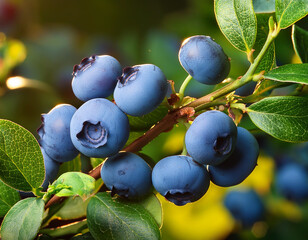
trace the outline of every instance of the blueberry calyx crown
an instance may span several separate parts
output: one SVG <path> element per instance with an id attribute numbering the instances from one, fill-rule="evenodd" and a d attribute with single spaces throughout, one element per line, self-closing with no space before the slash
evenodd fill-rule
<path id="1" fill-rule="evenodd" d="M 178 206 L 182 206 L 193 201 L 191 200 L 194 199 L 194 194 L 191 193 L 191 192 L 183 190 L 171 190 L 167 192 L 164 197 L 169 201 L 174 203 L 174 204 Z"/>
<path id="2" fill-rule="evenodd" d="M 111 191 L 111 195 L 112 197 L 116 194 L 122 197 L 124 197 L 128 198 L 129 196 L 129 189 L 127 188 L 122 188 L 122 189 L 114 187 L 115 186 L 112 186 Z"/>
<path id="3" fill-rule="evenodd" d="M 122 76 L 118 77 L 119 84 L 120 82 L 119 87 L 123 87 L 129 82 L 127 81 L 132 81 L 136 79 L 137 74 L 139 70 L 139 68 L 137 67 L 125 67 L 123 70 Z"/>
<path id="4" fill-rule="evenodd" d="M 87 147 L 93 148 L 97 148 L 102 146 L 106 144 L 107 142 L 107 137 L 108 133 L 106 128 L 102 125 L 100 121 L 96 122 L 98 123 L 92 123 L 87 121 L 83 123 L 83 127 L 81 131 L 76 135 L 78 140 L 81 141 L 81 144 Z"/>
<path id="5" fill-rule="evenodd" d="M 221 155 L 225 155 L 229 154 L 232 148 L 232 140 L 231 136 L 227 134 L 228 135 L 217 137 L 213 145 L 213 150 L 214 148 L 215 152 Z"/>
<path id="6" fill-rule="evenodd" d="M 92 55 L 92 56 L 84 58 L 81 60 L 80 64 L 78 64 L 74 65 L 73 70 L 73 74 L 71 74 L 75 77 L 77 75 L 78 71 L 84 71 L 90 67 L 95 61 L 96 57 L 96 55 Z"/>
<path id="7" fill-rule="evenodd" d="M 44 128 L 45 124 L 44 119 L 45 121 L 44 115 L 46 114 L 41 114 L 41 124 L 37 130 L 37 132 L 41 139 L 42 139 L 45 133 L 45 129 Z"/>

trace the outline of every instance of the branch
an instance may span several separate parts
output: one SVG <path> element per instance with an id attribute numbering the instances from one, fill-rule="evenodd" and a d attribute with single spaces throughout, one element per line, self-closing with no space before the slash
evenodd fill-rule
<path id="1" fill-rule="evenodd" d="M 123 149 L 123 151 L 132 152 L 137 152 L 141 150 L 147 144 L 154 139 L 163 132 L 170 131 L 173 127 L 178 121 L 180 119 L 184 118 L 188 118 L 194 115 L 194 109 L 190 107 L 184 107 L 170 112 L 159 122 L 152 128 L 145 133 L 145 134 L 140 137 Z M 95 168 L 88 173 L 88 174 L 96 179 L 100 178 L 100 173 L 101 165 L 103 164 L 101 164 Z M 54 195 L 45 205 L 45 209 L 49 208 L 52 205 L 60 201 L 61 197 L 58 197 Z"/>
<path id="2" fill-rule="evenodd" d="M 194 115 L 195 108 L 199 107 L 203 105 L 208 104 L 217 99 L 231 92 L 253 80 L 253 76 L 263 57 L 268 49 L 270 45 L 277 36 L 280 30 L 276 25 L 271 24 L 269 33 L 266 41 L 263 47 L 258 55 L 247 71 L 244 76 L 213 92 L 205 96 L 198 99 L 183 107 L 181 107 L 170 112 L 159 122 L 155 126 L 149 130 L 142 136 L 137 139 L 129 145 L 123 149 L 123 151 L 136 152 L 140 151 L 143 147 L 163 132 L 171 130 L 174 124 L 175 124 L 179 121 L 177 120 L 185 117 L 188 118 Z M 101 165 L 100 165 L 88 173 L 97 180 L 100 176 L 100 171 Z M 61 198 L 54 196 L 46 203 L 45 208 L 47 208 L 53 204 L 58 202 Z M 190 79 L 190 77 L 187 77 L 187 83 Z M 273 21 L 271 17 L 269 22 Z"/>

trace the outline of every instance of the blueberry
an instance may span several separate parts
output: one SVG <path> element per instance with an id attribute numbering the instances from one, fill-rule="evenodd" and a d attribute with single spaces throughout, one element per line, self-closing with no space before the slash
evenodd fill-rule
<path id="1" fill-rule="evenodd" d="M 283 196 L 292 201 L 299 202 L 303 201 L 308 199 L 308 173 L 307 173 L 305 168 L 301 165 L 293 162 L 294 163 L 287 163 L 279 168 L 278 169 L 275 178 L 275 185 L 278 192 Z"/>
<path id="2" fill-rule="evenodd" d="M 242 127 L 238 127 L 237 130 L 238 131 L 237 136 L 236 147 L 231 156 L 227 158 L 224 162 L 216 166 L 209 166 L 208 168 L 212 182 L 219 186 L 226 187 L 236 185 L 240 183 L 247 178 L 257 165 L 257 160 L 259 152 L 259 146 L 257 141 L 253 135 L 249 131 Z"/>
<path id="3" fill-rule="evenodd" d="M 208 111 L 199 115 L 196 118 L 185 134 L 185 143 L 187 151 L 192 158 L 196 161 L 202 164 L 216 165 L 222 163 L 226 158 L 230 156 L 233 151 L 235 147 L 236 140 L 237 134 L 237 128 L 233 121 L 229 116 L 222 112 L 214 110 Z"/>
<path id="4" fill-rule="evenodd" d="M 180 49 L 178 57 L 181 64 L 184 69 L 196 80 L 204 84 L 213 85 L 219 83 L 227 77 L 229 73 L 230 69 L 230 62 L 227 56 L 224 52 L 220 45 L 218 44 L 211 38 L 209 36 L 197 35 L 188 38 L 184 40 Z"/>
<path id="5" fill-rule="evenodd" d="M 251 95 L 254 91 L 257 84 L 257 83 L 253 81 L 251 82 L 250 82 L 237 89 L 236 88 L 235 94 L 241 96 L 246 96 Z"/>
<path id="6" fill-rule="evenodd" d="M 152 180 L 154 188 L 163 196 L 168 200 L 172 202 L 176 205 L 181 206 L 191 202 L 194 202 L 201 198 L 207 191 L 209 187 L 210 182 L 209 175 L 205 167 L 195 162 L 191 157 L 182 155 L 174 155 L 162 159 L 157 163 L 153 169 L 152 174 Z"/>
<path id="7" fill-rule="evenodd" d="M 108 100 L 103 98 L 95 98 L 97 99 L 92 99 L 84 103 L 74 114 L 71 121 L 71 138 L 74 145 L 80 152 L 89 157 L 107 157 L 115 154 L 122 149 L 128 139 L 129 133 L 129 124 L 127 116 L 114 104 Z"/>
<path id="8" fill-rule="evenodd" d="M 152 185 L 151 176 L 152 170 L 148 164 L 139 156 L 133 153 L 127 152 L 121 152 L 111 157 L 107 158 L 103 165 L 101 169 L 101 177 L 105 184 L 112 194 L 117 194 L 120 196 L 125 197 L 129 199 L 139 199 L 149 194 L 152 189 Z"/>
<path id="9" fill-rule="evenodd" d="M 241 223 L 244 227 L 248 227 L 252 226 L 256 222 L 262 220 L 265 210 L 264 204 L 260 196 L 252 189 L 243 189 L 239 190 L 232 190 L 227 193 L 224 200 L 224 204 L 234 218 Z"/>
<path id="10" fill-rule="evenodd" d="M 21 199 L 32 197 L 37 197 L 32 193 L 34 192 L 30 192 L 18 191 L 20 195 Z"/>
<path id="11" fill-rule="evenodd" d="M 94 55 L 88 58 L 84 58 L 79 65 L 75 65 L 74 68 L 72 83 L 72 88 L 75 95 L 79 100 L 86 101 L 95 98 L 104 98 L 110 96 L 113 92 L 117 82 L 117 78 L 121 75 L 122 69 L 120 64 L 114 57 L 107 55 Z"/>
<path id="12" fill-rule="evenodd" d="M 55 161 L 48 156 L 43 148 L 41 147 L 42 154 L 43 154 L 45 170 L 45 177 L 44 181 L 42 185 L 44 191 L 46 191 L 50 182 L 51 184 L 56 178 L 59 171 L 60 165 L 60 163 Z"/>
<path id="13" fill-rule="evenodd" d="M 167 93 L 168 87 L 168 83 L 164 74 L 157 66 L 150 64 L 144 64 L 142 65 L 137 65 L 132 67 L 128 67 L 124 68 L 122 76 L 118 80 L 118 82 L 114 92 L 114 99 L 119 108 L 124 112 L 130 115 L 135 116 L 139 116 L 144 115 L 152 111 L 162 102 L 165 97 Z"/>
<path id="14" fill-rule="evenodd" d="M 67 104 L 60 104 L 53 108 L 46 114 L 42 114 L 41 118 L 42 122 L 41 126 L 37 130 L 38 134 L 40 137 L 39 142 L 46 152 L 48 156 L 56 161 L 60 162 L 64 162 L 69 161 L 73 159 L 77 156 L 79 152 L 74 146 L 71 140 L 70 135 L 70 125 L 71 119 L 76 110 L 74 106 Z"/>

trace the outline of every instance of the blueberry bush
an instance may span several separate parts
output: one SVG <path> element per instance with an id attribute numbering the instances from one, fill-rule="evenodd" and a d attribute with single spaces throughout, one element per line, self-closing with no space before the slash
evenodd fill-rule
<path id="1" fill-rule="evenodd" d="M 71 87 L 75 98 L 82 102 L 75 106 L 65 103 L 59 104 L 41 116 L 41 124 L 38 128 L 36 136 L 22 126 L 10 120 L 0 118 L 0 211 L 2 220 L 0 234 L 2 240 L 29 239 L 162 239 L 162 230 L 164 209 L 160 203 L 163 199 L 180 208 L 199 201 L 210 193 L 212 185 L 226 189 L 224 204 L 226 208 L 242 228 L 251 227 L 266 216 L 266 206 L 254 189 L 233 189 L 263 165 L 259 160 L 261 145 L 257 137 L 264 134 L 290 144 L 308 142 L 308 32 L 296 24 L 308 14 L 308 0 L 285 0 L 265 1 L 237 0 L 214 0 L 214 9 L 216 20 L 221 32 L 233 47 L 244 54 L 249 64 L 247 71 L 235 78 L 229 77 L 234 60 L 229 58 L 219 43 L 220 39 L 213 39 L 205 32 L 183 39 L 177 55 L 167 57 L 177 60 L 188 75 L 179 86 L 155 63 L 133 63 L 124 67 L 113 55 L 99 54 L 84 57 L 79 64 L 71 66 L 72 72 Z M 283 159 L 278 167 L 273 186 L 279 196 L 299 204 L 308 201 L 308 181 L 307 164 Z M 141 150 L 165 132 L 169 132 L 176 126 L 182 126 L 186 129 L 182 149 L 178 154 L 166 156 L 158 161 L 153 160 L 151 155 L 144 154 Z M 288 29 L 292 30 L 290 38 L 300 63 L 279 64 L 275 59 L 280 49 L 275 47 L 275 38 Z M 24 48 L 19 43 L 15 43 L 19 53 L 14 62 L 6 59 L 6 52 L 1 50 L 0 80 L 5 79 L 9 72 L 22 61 Z M 198 97 L 188 94 L 188 85 L 195 81 L 209 87 L 210 91 Z M 28 81 L 37 88 L 42 87 L 38 82 Z M 278 91 L 287 88 L 293 91 Z"/>

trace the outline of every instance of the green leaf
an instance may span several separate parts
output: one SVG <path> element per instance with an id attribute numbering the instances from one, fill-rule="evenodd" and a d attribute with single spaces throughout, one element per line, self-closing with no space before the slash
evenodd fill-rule
<path id="1" fill-rule="evenodd" d="M 143 131 L 147 130 L 163 118 L 168 112 L 168 108 L 165 106 L 163 105 L 161 105 L 158 107 L 153 111 L 145 115 L 138 117 L 128 116 L 130 127 L 131 131 Z"/>
<path id="2" fill-rule="evenodd" d="M 265 98 L 262 100 L 251 105 L 248 109 L 248 114 L 251 119 L 255 125 L 265 132 L 278 139 L 283 141 L 292 142 L 301 142 L 308 141 L 308 98 L 303 97 L 287 96 L 280 96 L 274 97 Z"/>
<path id="3" fill-rule="evenodd" d="M 90 195 L 94 193 L 95 189 L 95 179 L 92 177 L 84 173 L 78 172 L 68 172 L 63 174 L 51 185 L 55 188 L 61 187 L 62 185 L 71 187 L 69 188 L 65 188 L 55 194 L 60 197 L 76 196 L 77 195 L 84 199 L 88 198 Z"/>
<path id="4" fill-rule="evenodd" d="M 4 217 L 4 216 L 10 209 L 14 204 L 20 200 L 20 196 L 18 192 L 5 184 L 0 180 L 0 217 Z"/>
<path id="5" fill-rule="evenodd" d="M 63 204 L 63 207 L 55 214 L 55 218 L 59 218 L 64 220 L 81 218 L 82 217 L 86 216 L 86 212 L 87 206 L 90 200 L 90 198 L 84 201 L 82 198 L 78 197 L 68 197 Z"/>
<path id="6" fill-rule="evenodd" d="M 72 238 L 72 240 L 94 240 L 94 239 L 91 234 L 92 233 L 88 232 L 86 233 L 81 235 L 77 235 Z"/>
<path id="7" fill-rule="evenodd" d="M 63 239 L 63 237 L 72 235 L 80 233 L 85 229 L 87 228 L 87 219 L 80 221 L 68 224 L 60 227 L 54 228 L 45 228 L 40 230 L 40 233 L 46 234 L 54 238 L 61 237 L 59 238 Z M 68 239 L 70 239 L 69 237 Z"/>
<path id="8" fill-rule="evenodd" d="M 292 40 L 295 52 L 299 57 L 303 63 L 308 63 L 308 31 L 305 30 L 295 25 L 293 25 L 292 30 Z"/>
<path id="9" fill-rule="evenodd" d="M 32 189 L 37 188 L 43 183 L 45 174 L 43 157 L 38 143 L 33 135 L 29 131 L 17 124 L 8 120 L 1 119 L 0 122 L 0 179 L 8 185 L 16 189 L 24 191 L 32 191 Z"/>
<path id="10" fill-rule="evenodd" d="M 266 51 L 259 64 L 257 68 L 256 69 L 255 73 L 260 73 L 258 72 L 264 71 L 266 72 L 270 70 L 274 67 L 276 66 L 275 53 L 275 46 L 273 42 L 269 47 L 267 51 Z"/>
<path id="11" fill-rule="evenodd" d="M 238 126 L 241 127 L 245 128 L 251 132 L 256 131 L 256 130 L 260 131 L 259 128 L 256 127 L 256 126 L 251 120 L 247 114 L 244 114 Z"/>
<path id="12" fill-rule="evenodd" d="M 214 3 L 215 4 L 214 8 L 217 21 L 220 28 L 222 32 L 225 36 L 230 42 L 233 46 L 241 51 L 250 52 L 255 42 L 257 30 L 257 22 L 255 13 L 253 7 L 252 0 L 215 0 Z"/>
<path id="13" fill-rule="evenodd" d="M 278 26 L 283 29 L 288 27 L 307 15 L 308 13 L 308 0 L 276 0 L 275 5 L 276 14 L 276 18 L 278 23 Z"/>
<path id="14" fill-rule="evenodd" d="M 143 135 L 144 135 L 144 131 L 136 131 L 138 132 L 134 131 L 131 131 L 129 137 L 128 141 L 126 142 L 125 147 L 129 145 L 137 139 Z"/>
<path id="15" fill-rule="evenodd" d="M 253 0 L 253 6 L 256 13 L 264 13 L 275 12 L 275 0 Z"/>
<path id="16" fill-rule="evenodd" d="M 285 87 L 290 85 L 293 83 L 285 83 L 274 81 L 264 79 L 258 84 L 255 90 L 252 95 L 245 97 L 245 103 L 254 102 L 260 97 L 263 98 L 261 97 L 269 96 L 274 89 L 279 88 Z"/>
<path id="17" fill-rule="evenodd" d="M 258 24 L 256 41 L 254 47 L 255 50 L 254 55 L 257 56 L 261 50 L 263 46 L 266 41 L 269 30 L 268 23 L 269 17 L 274 15 L 273 14 L 267 13 L 259 13 L 261 14 L 256 14 L 257 18 L 257 22 Z M 269 47 L 255 71 L 257 73 L 263 71 L 267 72 L 275 66 L 275 48 L 274 41 Z"/>
<path id="18" fill-rule="evenodd" d="M 92 235 L 95 239 L 122 240 L 142 240 L 146 239 L 149 240 L 160 239 L 160 233 L 158 225 L 152 215 L 142 206 L 140 204 L 128 201 L 118 198 L 112 198 L 109 193 L 105 192 L 103 193 L 99 193 L 91 199 L 88 205 L 87 212 L 88 226 Z"/>
<path id="19" fill-rule="evenodd" d="M 6 215 L 2 223 L 1 228 L 1 238 L 7 240 L 29 240 L 34 239 L 37 234 L 42 222 L 44 210 L 44 201 L 40 198 L 27 198 L 20 201 L 15 204 L 9 211 Z"/>
<path id="20" fill-rule="evenodd" d="M 274 69 L 270 71 L 266 74 L 265 73 L 264 78 L 271 80 L 283 82 L 290 82 L 295 83 L 308 84 L 308 63 L 304 63 L 306 64 L 287 64 Z"/>
<path id="21" fill-rule="evenodd" d="M 92 168 L 95 168 L 99 166 L 105 159 L 106 158 L 91 158 L 91 162 Z"/>
<path id="22" fill-rule="evenodd" d="M 90 198 L 84 200 L 78 196 L 72 196 L 74 197 L 69 197 L 64 200 L 64 202 L 54 204 L 50 206 L 46 216 L 44 216 L 43 226 L 48 226 L 48 225 L 52 220 L 57 219 L 67 220 L 81 218 L 86 216 L 86 211 L 87 205 L 90 200 Z M 100 178 L 96 180 L 95 189 L 93 195 L 99 191 L 103 184 L 103 182 L 101 178 Z"/>
<path id="23" fill-rule="evenodd" d="M 37 240 L 53 240 L 55 239 L 49 236 L 44 234 L 40 234 L 36 239 Z"/>
<path id="24" fill-rule="evenodd" d="M 142 205 L 145 209 L 149 211 L 156 221 L 158 225 L 158 226 L 162 226 L 162 208 L 161 204 L 159 200 L 156 196 L 155 194 L 151 194 L 150 196 L 146 198 L 139 202 L 138 203 Z"/>

